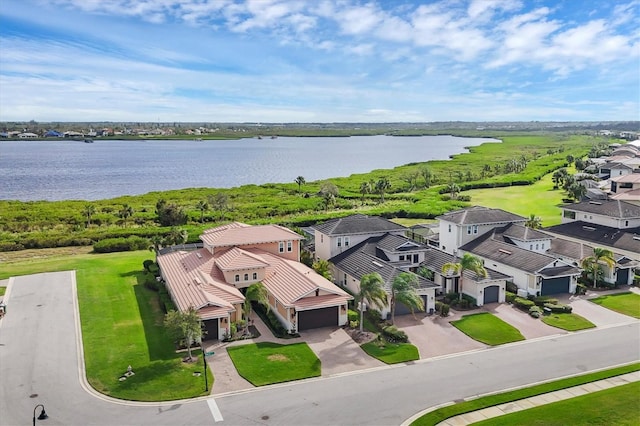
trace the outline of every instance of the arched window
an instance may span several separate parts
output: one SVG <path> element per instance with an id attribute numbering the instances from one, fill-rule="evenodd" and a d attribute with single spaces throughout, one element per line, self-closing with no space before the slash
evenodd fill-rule
<path id="1" fill-rule="evenodd" d="M 240 281 L 240 277 L 237 273 L 235 276 L 235 282 L 239 282 Z"/>

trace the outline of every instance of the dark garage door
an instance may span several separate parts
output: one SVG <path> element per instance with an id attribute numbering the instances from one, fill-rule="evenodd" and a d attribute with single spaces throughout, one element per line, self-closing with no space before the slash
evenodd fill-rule
<path id="1" fill-rule="evenodd" d="M 411 312 L 410 308 L 406 305 L 402 303 L 398 302 L 399 303 L 396 303 L 395 311 L 395 315 L 403 315 L 410 314 Z M 428 296 L 419 296 L 423 299 L 423 304 L 424 302 L 426 307 L 426 297 Z M 424 312 L 425 311 L 414 310 L 414 313 L 420 312 Z"/>
<path id="2" fill-rule="evenodd" d="M 338 307 L 327 307 L 329 308 L 324 308 L 306 311 L 298 311 L 298 322 L 299 320 L 298 329 L 299 331 L 316 328 L 332 326 L 337 326 L 338 322 Z"/>
<path id="3" fill-rule="evenodd" d="M 485 287 L 484 292 L 484 296 L 483 303 L 485 304 L 498 302 L 499 298 L 499 293 L 500 287 L 497 285 L 493 286 Z"/>
<path id="4" fill-rule="evenodd" d="M 542 283 L 541 295 L 543 296 L 569 292 L 569 285 L 570 277 L 562 277 L 560 278 L 544 279 Z"/>
<path id="5" fill-rule="evenodd" d="M 628 283 L 629 273 L 629 269 L 622 269 L 618 270 L 617 275 L 616 284 L 621 285 L 625 285 Z"/>
<path id="6" fill-rule="evenodd" d="M 204 320 L 203 322 L 206 333 L 203 337 L 204 340 L 214 340 L 218 339 L 218 328 L 219 330 L 218 323 L 219 319 L 212 319 L 208 320 Z"/>

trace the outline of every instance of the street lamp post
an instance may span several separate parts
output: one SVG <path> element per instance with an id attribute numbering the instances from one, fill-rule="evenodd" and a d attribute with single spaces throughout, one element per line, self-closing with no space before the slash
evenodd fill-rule
<path id="1" fill-rule="evenodd" d="M 37 425 L 36 424 L 36 411 L 38 407 L 41 407 L 42 409 L 40 413 L 37 418 L 39 420 L 43 420 L 48 418 L 48 416 L 45 411 L 45 408 L 43 404 L 39 404 L 34 407 L 33 414 L 33 426 Z"/>
<path id="2" fill-rule="evenodd" d="M 206 357 L 204 349 L 202 339 L 200 343 L 201 345 L 201 349 L 203 361 L 204 370 L 205 384 L 205 391 L 208 392 L 208 387 L 207 368 Z"/>

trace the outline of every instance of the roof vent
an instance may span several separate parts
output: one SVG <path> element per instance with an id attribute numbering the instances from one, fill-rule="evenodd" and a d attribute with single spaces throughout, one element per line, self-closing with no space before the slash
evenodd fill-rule
<path id="1" fill-rule="evenodd" d="M 372 264 L 380 268 L 384 267 L 383 266 L 383 265 L 376 261 L 372 261 Z"/>
<path id="2" fill-rule="evenodd" d="M 202 254 L 200 252 L 196 252 L 196 256 L 201 259 L 202 258 Z"/>
<path id="3" fill-rule="evenodd" d="M 595 231 L 596 229 L 596 228 L 589 226 L 583 225 L 582 229 L 589 231 Z"/>
<path id="4" fill-rule="evenodd" d="M 509 251 L 504 249 L 498 249 L 499 252 L 505 254 L 510 255 L 513 253 Z"/>
<path id="5" fill-rule="evenodd" d="M 601 202 L 593 201 L 589 201 L 589 204 L 602 205 L 602 203 Z"/>

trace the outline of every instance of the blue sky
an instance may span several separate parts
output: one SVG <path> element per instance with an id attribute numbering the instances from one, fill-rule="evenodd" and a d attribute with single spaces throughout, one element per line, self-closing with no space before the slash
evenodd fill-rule
<path id="1" fill-rule="evenodd" d="M 562 121 L 640 120 L 640 0 L 454 0 L 432 1 L 276 0 L 1 0 L 0 5 L 0 121 L 125 121 L 294 122 Z"/>

